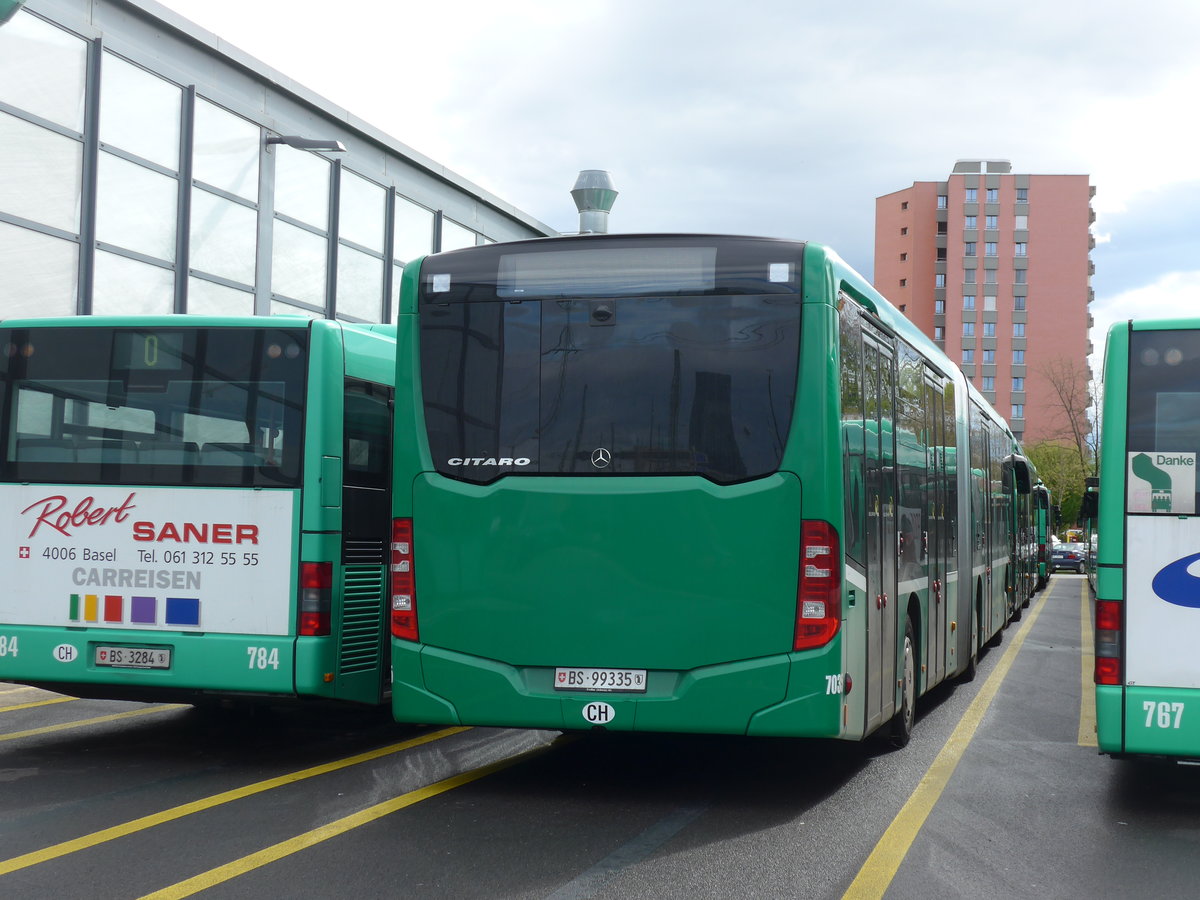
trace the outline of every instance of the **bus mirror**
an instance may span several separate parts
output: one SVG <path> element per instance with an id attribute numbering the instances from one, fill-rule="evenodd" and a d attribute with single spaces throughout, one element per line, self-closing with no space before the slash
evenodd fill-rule
<path id="1" fill-rule="evenodd" d="M 1016 492 L 1025 495 L 1031 493 L 1032 485 L 1028 460 L 1021 455 L 1013 454 L 1004 460 L 1004 472 L 1012 471 Z"/>

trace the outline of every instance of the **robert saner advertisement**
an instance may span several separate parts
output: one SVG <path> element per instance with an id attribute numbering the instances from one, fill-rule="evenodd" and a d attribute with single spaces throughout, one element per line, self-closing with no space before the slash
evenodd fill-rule
<path id="1" fill-rule="evenodd" d="M 285 491 L 249 491 L 38 484 L 0 486 L 0 558 L 6 557 L 5 584 L 0 591 L 0 623 L 37 625 L 286 635 L 290 630 L 293 511 L 293 494 Z"/>

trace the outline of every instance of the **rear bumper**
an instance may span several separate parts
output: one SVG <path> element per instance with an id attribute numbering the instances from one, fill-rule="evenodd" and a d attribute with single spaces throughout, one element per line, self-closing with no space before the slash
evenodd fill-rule
<path id="1" fill-rule="evenodd" d="M 0 625 L 6 651 L 0 658 L 0 681 L 23 683 L 88 697 L 123 699 L 186 699 L 203 694 L 247 694 L 259 696 L 293 697 L 296 693 L 295 637 L 289 636 L 217 634 L 82 628 L 65 629 L 34 626 Z M 95 664 L 99 646 L 170 649 L 170 667 L 165 669 L 111 667 Z"/>
<path id="2" fill-rule="evenodd" d="M 1200 758 L 1200 690 L 1146 686 L 1098 686 L 1097 691 L 1098 746 L 1102 753 L 1162 756 L 1176 758 Z"/>
<path id="3" fill-rule="evenodd" d="M 828 674 L 840 674 L 840 654 L 829 648 L 802 654 L 784 654 L 681 671 L 649 670 L 647 691 L 639 694 L 554 690 L 552 667 L 520 667 L 403 641 L 393 641 L 393 714 L 398 721 L 574 730 L 601 728 L 618 731 L 710 733 L 818 737 L 839 737 L 843 697 L 828 693 Z"/>

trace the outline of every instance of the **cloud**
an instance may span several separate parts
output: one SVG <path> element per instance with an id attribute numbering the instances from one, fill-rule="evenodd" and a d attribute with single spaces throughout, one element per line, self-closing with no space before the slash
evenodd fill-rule
<path id="1" fill-rule="evenodd" d="M 597 0 L 587 3 L 529 0 L 421 5 L 345 0 L 335 9 L 314 0 L 293 0 L 285 17 L 271 4 L 247 4 L 242 0 L 163 0 L 171 7 L 305 86 L 559 231 L 578 227 L 568 192 L 580 168 L 608 168 L 620 193 L 610 221 L 614 231 L 720 231 L 797 237 L 827 242 L 870 278 L 873 265 L 874 199 L 920 181 L 943 180 L 958 158 L 1006 158 L 1018 173 L 1088 173 L 1096 187 L 1097 231 L 1113 240 L 1096 248 L 1098 295 L 1132 290 L 1159 272 L 1173 271 L 1187 246 L 1140 214 L 1156 190 L 1165 214 L 1172 188 L 1191 180 L 1198 125 L 1188 115 L 1200 87 L 1194 35 L 1200 31 L 1200 4 L 1145 0 L 1134 6 L 1075 0 L 1009 0 L 1000 16 L 993 7 L 950 0 L 863 0 L 838 6 L 805 0 L 743 0 L 732 12 L 725 0 Z"/>

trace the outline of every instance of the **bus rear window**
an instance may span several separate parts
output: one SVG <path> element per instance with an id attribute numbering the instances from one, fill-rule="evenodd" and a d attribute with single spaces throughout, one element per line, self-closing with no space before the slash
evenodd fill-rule
<path id="1" fill-rule="evenodd" d="M 1187 390 L 1192 386 L 1200 388 L 1200 332 L 1189 330 L 1133 331 L 1130 336 L 1127 451 L 1129 512 L 1190 514 L 1200 507 L 1200 492 L 1191 492 L 1185 497 L 1177 496 L 1176 472 L 1186 476 L 1185 480 L 1195 485 L 1195 472 L 1200 456 L 1200 390 Z"/>
<path id="2" fill-rule="evenodd" d="M 504 475 L 699 475 L 721 484 L 759 478 L 778 469 L 791 421 L 796 389 L 800 328 L 799 243 L 742 240 L 732 246 L 668 239 L 638 256 L 627 271 L 608 267 L 627 253 L 617 238 L 583 241 L 564 252 L 541 252 L 536 264 L 500 247 L 468 257 L 472 292 L 424 293 L 420 307 L 422 376 L 427 429 L 437 471 L 462 480 L 486 484 Z M 451 260 L 432 257 L 433 271 L 450 271 L 450 285 L 458 283 Z M 670 293 L 657 294 L 646 285 L 669 286 Z M 581 272 L 578 291 L 572 288 L 571 272 Z"/>
<path id="3" fill-rule="evenodd" d="M 86 327 L 0 330 L 0 429 L 3 479 L 9 481 L 169 485 L 194 483 L 218 486 L 293 486 L 299 483 L 308 336 L 305 330 L 218 328 L 131 329 Z"/>

